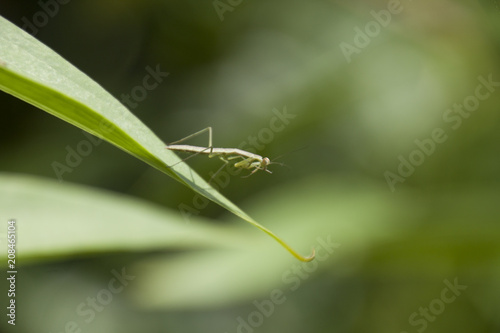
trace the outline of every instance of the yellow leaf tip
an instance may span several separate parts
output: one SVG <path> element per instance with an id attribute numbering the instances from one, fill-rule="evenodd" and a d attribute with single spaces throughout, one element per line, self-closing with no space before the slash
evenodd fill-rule
<path id="1" fill-rule="evenodd" d="M 315 249 L 314 247 L 312 250 L 312 251 L 311 255 L 307 257 L 301 257 L 303 256 L 298 257 L 298 259 L 304 262 L 309 262 L 313 260 L 314 260 L 316 254 Z"/>

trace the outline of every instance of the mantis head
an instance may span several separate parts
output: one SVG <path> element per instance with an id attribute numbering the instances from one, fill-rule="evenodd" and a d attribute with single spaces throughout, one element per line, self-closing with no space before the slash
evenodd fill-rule
<path id="1" fill-rule="evenodd" d="M 271 174 L 272 172 L 269 170 L 267 168 L 268 165 L 272 163 L 268 157 L 264 157 L 266 158 L 263 158 L 260 164 L 259 169 L 263 170 Z"/>

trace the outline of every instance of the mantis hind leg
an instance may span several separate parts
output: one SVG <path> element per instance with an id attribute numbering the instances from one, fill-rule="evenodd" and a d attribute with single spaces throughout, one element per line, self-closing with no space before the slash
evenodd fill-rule
<path id="1" fill-rule="evenodd" d="M 207 148 L 211 149 L 210 150 L 209 158 L 210 158 L 214 156 L 212 153 L 213 148 L 212 141 L 212 127 L 208 127 L 201 130 L 179 140 L 171 143 L 168 145 L 172 145 L 180 143 L 208 131 L 209 136 L 209 140 Z"/>

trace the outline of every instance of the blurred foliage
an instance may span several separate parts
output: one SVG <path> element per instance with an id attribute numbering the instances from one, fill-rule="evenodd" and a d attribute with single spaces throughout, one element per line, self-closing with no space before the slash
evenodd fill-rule
<path id="1" fill-rule="evenodd" d="M 499 332 L 500 268 L 499 153 L 499 85 L 479 90 L 491 93 L 470 112 L 456 112 L 453 105 L 472 102 L 482 79 L 500 82 L 500 9 L 496 0 L 419 2 L 401 1 L 398 13 L 383 17 L 394 1 L 242 1 L 220 16 L 213 5 L 230 1 L 91 1 L 60 4 L 57 13 L 33 34 L 120 99 L 142 83 L 147 67 L 159 65 L 171 75 L 130 110 L 167 143 L 211 125 L 214 129 L 214 145 L 231 148 L 260 137 L 257 152 L 287 164 L 290 168 L 272 165 L 273 174 L 258 173 L 249 178 L 232 177 L 222 193 L 262 223 L 305 251 L 328 237 L 339 245 L 327 258 L 302 266 L 264 235 L 235 221 L 216 205 L 201 206 L 193 192 L 105 142 L 99 145 L 59 184 L 62 191 L 81 183 L 95 191 L 156 204 L 163 214 L 177 214 L 179 205 L 200 205 L 200 217 L 256 246 L 250 250 L 195 249 L 147 246 L 146 231 L 140 248 L 103 246 L 86 255 L 79 253 L 20 263 L 18 328 L 26 332 L 63 332 L 67 322 L 75 321 L 84 332 L 237 332 L 242 321 L 259 323 L 247 332 L 413 332 Z M 50 163 L 65 160 L 68 148 L 88 139 L 81 131 L 2 92 L 0 98 L 4 119 L 0 124 L 2 177 L 41 177 L 54 186 L 57 179 Z M 77 312 L 78 305 L 99 294 L 122 266 L 135 278 L 92 318 Z M 43 10 L 39 2 L 3 0 L 0 6 L 0 14 L 21 27 Z M 385 178 L 387 170 L 397 176 L 401 161 L 412 159 L 420 164 L 392 190 Z M 283 110 L 296 117 L 266 141 L 275 110 Z M 199 155 L 188 162 L 206 178 L 221 165 Z M 442 290 L 455 281 L 467 287 L 449 304 L 442 301 Z M 278 290 L 284 293 L 269 315 L 254 313 Z M 105 229 L 123 238 L 120 219 L 107 216 Z M 434 130 L 441 129 L 448 139 L 429 148 Z M 341 46 L 367 43 L 347 59 Z M 420 308 L 428 307 L 436 314 L 424 320 Z M 51 239 L 55 245 L 62 243 L 60 231 Z M 37 201 L 26 201 L 24 209 L 29 212 Z M 15 331 L 2 320 L 0 331 Z M 428 142 L 426 155 L 416 142 Z M 4 208 L 1 220 L 14 217 Z"/>

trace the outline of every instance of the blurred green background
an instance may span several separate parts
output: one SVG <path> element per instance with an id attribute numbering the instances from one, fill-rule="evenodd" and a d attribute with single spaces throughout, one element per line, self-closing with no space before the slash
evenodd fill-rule
<path id="1" fill-rule="evenodd" d="M 137 91 L 151 67 L 170 74 L 129 109 L 167 143 L 211 125 L 214 129 L 214 146 L 253 148 L 258 154 L 275 158 L 289 166 L 271 165 L 272 174 L 258 173 L 249 178 L 231 177 L 221 192 L 304 254 L 315 246 L 323 257 L 311 263 L 300 264 L 270 239 L 214 204 L 204 205 L 192 219 L 218 225 L 251 250 L 165 249 L 110 251 L 103 249 L 20 262 L 17 326 L 7 325 L 4 313 L 0 326 L 2 332 L 64 332 L 72 321 L 84 332 L 500 332 L 500 173 L 500 112 L 500 11 L 498 1 L 286 1 L 282 0 L 160 1 L 22 1 L 2 0 L 0 14 L 49 46 L 120 99 Z M 156 205 L 152 207 L 180 215 L 179 205 L 196 206 L 194 192 L 105 142 L 94 146 L 90 154 L 59 182 L 52 163 L 65 161 L 68 146 L 74 149 L 87 137 L 80 130 L 5 93 L 0 93 L 3 120 L 0 124 L 0 162 L 4 178 L 41 177 L 39 187 L 57 188 L 69 185 Z M 105 298 L 110 279 L 123 269 L 135 277 L 109 301 Z M 198 155 L 187 163 L 208 179 L 221 163 Z M 97 216 L 91 231 L 121 237 L 120 219 L 105 218 L 109 229 L 101 229 Z M 76 310 L 91 297 L 107 301 L 84 314 Z M 60 214 L 49 210 L 48 216 L 40 216 L 40 228 L 50 235 L 43 222 Z M 277 113 L 290 115 L 281 123 L 275 120 Z M 2 220 L 17 217 L 1 211 Z M 66 221 L 70 240 L 71 218 Z M 27 211 L 34 202 L 23 202 Z M 1 295 L 8 288 L 3 279 Z M 192 143 L 205 144 L 204 137 Z M 20 219 L 19 240 L 23 237 Z"/>

